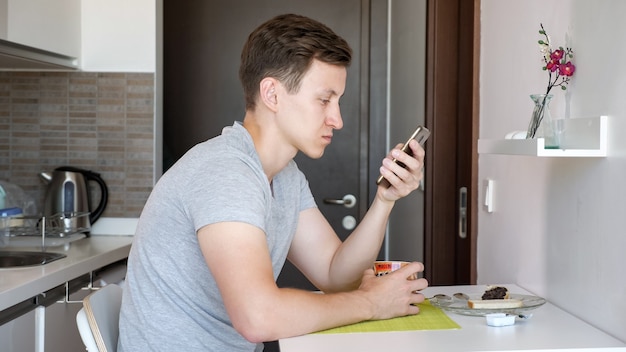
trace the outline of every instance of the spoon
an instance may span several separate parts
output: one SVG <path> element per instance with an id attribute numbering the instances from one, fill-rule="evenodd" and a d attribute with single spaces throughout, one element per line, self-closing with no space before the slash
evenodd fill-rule
<path id="1" fill-rule="evenodd" d="M 453 300 L 453 298 L 445 294 L 435 294 L 435 295 L 427 299 L 435 299 L 443 301 L 449 301 Z M 454 293 L 453 296 L 455 299 L 462 300 L 469 300 L 469 296 L 463 293 Z"/>
<path id="2" fill-rule="evenodd" d="M 443 302 L 452 301 L 452 297 L 449 296 L 444 294 L 435 294 L 434 296 L 430 297 L 426 297 L 427 300 L 432 301 L 430 300 L 434 300 L 437 302 Z"/>
<path id="3" fill-rule="evenodd" d="M 469 296 L 467 294 L 461 293 L 455 293 L 454 292 L 453 297 L 458 299 L 461 300 L 469 300 Z"/>

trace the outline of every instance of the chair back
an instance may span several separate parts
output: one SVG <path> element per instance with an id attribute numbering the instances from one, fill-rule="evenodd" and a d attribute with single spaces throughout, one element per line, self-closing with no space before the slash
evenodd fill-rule
<path id="1" fill-rule="evenodd" d="M 121 305 L 122 293 L 122 288 L 114 284 L 108 284 L 83 299 L 83 307 L 78 313 L 76 318 L 79 331 L 82 340 L 89 352 L 116 352 L 119 333 L 119 314 Z"/>

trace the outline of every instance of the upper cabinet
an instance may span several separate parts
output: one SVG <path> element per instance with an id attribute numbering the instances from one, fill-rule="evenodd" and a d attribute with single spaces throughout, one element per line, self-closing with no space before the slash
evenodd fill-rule
<path id="1" fill-rule="evenodd" d="M 4 12 L 7 18 L 5 22 L 6 26 L 6 40 L 32 47 L 69 56 L 80 57 L 81 9 L 81 0 L 0 0 L 6 3 L 7 11 Z"/>
<path id="2" fill-rule="evenodd" d="M 82 40 L 81 69 L 85 71 L 101 72 L 105 71 L 126 72 L 156 72 L 156 8 L 158 1 L 150 0 L 83 0 L 81 13 L 82 19 Z"/>
<path id="3" fill-rule="evenodd" d="M 81 52 L 81 0 L 0 0 L 0 68 L 19 69 L 24 68 L 29 69 L 64 68 L 75 69 L 79 67 L 78 58 Z"/>
<path id="4" fill-rule="evenodd" d="M 545 149 L 543 138 L 529 139 L 502 139 L 498 140 L 482 139 L 478 140 L 478 150 L 479 154 L 493 154 L 522 155 L 544 157 L 607 157 L 607 137 L 608 131 L 607 120 L 607 116 L 600 116 L 591 118 L 573 118 L 563 120 L 563 125 L 560 144 L 560 148 L 556 149 Z"/>
<path id="5" fill-rule="evenodd" d="M 0 0 L 0 69 L 24 69 L 39 70 L 62 69 L 76 69 L 95 72 L 156 72 L 156 2 L 152 0 Z"/>

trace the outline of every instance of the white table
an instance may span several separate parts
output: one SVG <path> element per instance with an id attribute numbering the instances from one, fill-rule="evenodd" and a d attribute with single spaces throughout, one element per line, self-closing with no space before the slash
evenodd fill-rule
<path id="1" fill-rule="evenodd" d="M 326 334 L 312 334 L 279 340 L 281 352 L 356 351 L 362 352 L 375 351 L 392 351 L 396 352 L 409 351 L 495 351 L 536 350 L 541 351 L 556 350 L 563 351 L 568 349 L 577 351 L 602 349 L 603 352 L 626 351 L 626 344 L 597 329 L 548 302 L 541 307 L 534 310 L 532 318 L 525 320 L 517 319 L 516 324 L 512 326 L 498 327 L 487 326 L 484 317 L 465 316 L 453 313 L 446 313 L 462 327 L 454 330 L 429 330 L 394 332 Z M 476 294 L 484 292 L 485 286 L 460 286 L 430 287 L 423 291 L 427 298 L 439 292 L 450 295 L 456 292 L 463 292 L 469 294 Z M 511 293 L 532 294 L 516 285 L 505 284 Z"/>

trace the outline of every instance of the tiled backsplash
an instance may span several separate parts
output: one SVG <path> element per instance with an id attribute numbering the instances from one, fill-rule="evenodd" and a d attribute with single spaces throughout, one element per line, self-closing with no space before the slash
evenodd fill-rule
<path id="1" fill-rule="evenodd" d="M 37 174 L 43 171 L 52 172 L 56 167 L 66 165 L 74 166 L 100 173 L 109 187 L 109 203 L 102 217 L 138 217 L 152 187 L 154 160 L 154 73 L 40 72 L 22 72 L 6 71 L 0 73 L 0 179 L 18 185 L 42 204 L 46 186 Z"/>

